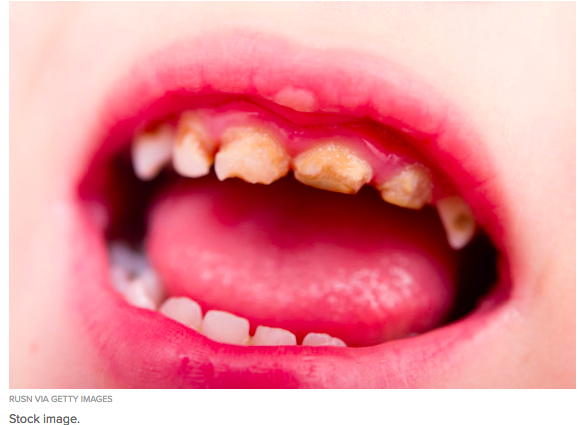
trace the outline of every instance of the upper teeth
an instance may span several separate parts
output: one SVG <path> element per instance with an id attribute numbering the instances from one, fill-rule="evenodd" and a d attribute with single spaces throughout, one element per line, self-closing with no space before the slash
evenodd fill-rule
<path id="1" fill-rule="evenodd" d="M 213 156 L 217 145 L 208 135 L 200 118 L 193 113 L 184 113 L 180 118 L 176 140 L 173 146 L 173 168 L 181 175 L 194 178 L 203 176 L 209 174 L 213 161 Z"/>
<path id="2" fill-rule="evenodd" d="M 453 196 L 447 198 L 441 199 L 436 202 L 436 207 L 444 226 L 449 245 L 455 249 L 460 249 L 467 245 L 474 236 L 476 228 L 474 217 L 470 208 L 463 199 L 458 196 Z"/>
<path id="3" fill-rule="evenodd" d="M 156 177 L 161 170 L 170 159 L 172 152 L 172 147 L 174 140 L 174 132 L 171 126 L 165 124 L 153 131 L 145 132 L 137 136 L 132 145 L 132 157 L 133 167 L 137 176 L 143 180 L 150 180 Z"/>
<path id="4" fill-rule="evenodd" d="M 423 166 L 419 164 L 411 164 L 406 166 L 390 179 L 377 186 L 383 199 L 388 202 L 402 207 L 414 209 L 419 209 L 431 201 L 432 195 L 432 181 L 428 170 Z"/>
<path id="5" fill-rule="evenodd" d="M 365 184 L 371 182 L 372 172 L 370 165 L 348 148 L 336 142 L 330 142 L 315 147 L 297 156 L 293 162 L 295 170 L 294 174 L 296 179 L 305 184 L 321 189 L 350 194 L 356 193 Z"/>
<path id="6" fill-rule="evenodd" d="M 288 173 L 290 163 L 289 156 L 275 135 L 264 129 L 256 127 L 240 127 L 228 129 L 222 137 L 223 144 L 216 156 L 215 172 L 219 180 L 224 180 L 231 177 L 238 177 L 250 183 L 270 184 Z"/>
<path id="7" fill-rule="evenodd" d="M 199 177 L 209 174 L 213 163 L 218 180 L 236 177 L 251 183 L 269 184 L 286 175 L 292 166 L 296 180 L 319 189 L 350 194 L 357 193 L 363 185 L 373 181 L 373 170 L 369 161 L 351 147 L 348 141 L 340 138 L 326 139 L 291 156 L 287 150 L 287 135 L 272 124 L 268 126 L 245 120 L 243 126 L 236 120 L 218 135 L 215 128 L 224 126 L 209 125 L 207 112 L 187 111 L 181 115 L 176 132 L 169 124 L 159 125 L 156 130 L 137 135 L 132 145 L 132 161 L 136 175 L 143 180 L 152 180 L 171 159 L 176 173 L 186 177 Z M 386 202 L 405 208 L 418 209 L 432 202 L 433 183 L 430 171 L 420 163 L 407 163 L 388 179 L 383 181 L 374 180 L 373 184 Z M 439 200 L 436 205 L 444 226 L 450 246 L 459 250 L 474 237 L 476 227 L 475 220 L 467 204 L 459 196 Z"/>

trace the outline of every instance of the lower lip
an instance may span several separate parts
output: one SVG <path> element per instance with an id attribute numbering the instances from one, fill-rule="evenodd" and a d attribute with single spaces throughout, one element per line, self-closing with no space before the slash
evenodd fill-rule
<path id="1" fill-rule="evenodd" d="M 71 304 L 80 319 L 81 332 L 92 342 L 102 369 L 106 371 L 114 386 L 125 388 L 410 388 L 439 385 L 434 382 L 436 374 L 461 367 L 478 341 L 477 335 L 503 314 L 499 308 L 483 308 L 458 322 L 411 338 L 393 341 L 372 347 L 360 348 L 325 347 L 243 347 L 220 344 L 209 340 L 195 331 L 166 318 L 159 313 L 130 306 L 113 290 L 109 282 L 106 248 L 99 230 L 87 218 L 85 209 L 79 204 L 71 203 L 68 225 L 68 234 L 72 267 L 71 282 L 83 282 L 82 291 L 71 291 Z M 498 306 L 506 297 L 507 279 L 501 278 L 494 292 L 487 297 L 490 306 Z"/>
<path id="2" fill-rule="evenodd" d="M 187 328 L 154 312 L 128 306 L 110 286 L 108 274 L 108 262 L 105 243 L 100 231 L 88 217 L 85 207 L 75 196 L 67 204 L 71 211 L 67 230 L 71 257 L 70 300 L 82 331 L 92 343 L 104 370 L 107 370 L 115 386 L 133 388 L 296 388 L 323 387 L 360 388 L 398 388 L 426 386 L 438 372 L 459 367 L 467 358 L 477 339 L 476 335 L 498 318 L 501 308 L 482 308 L 456 323 L 414 337 L 365 348 L 303 347 L 240 347 L 216 343 Z M 500 279 L 486 306 L 498 306 L 506 297 L 510 285 L 506 268 L 500 264 Z M 496 242 L 500 233 L 489 217 L 479 217 L 479 221 L 486 224 Z M 422 116 L 410 112 L 401 122 L 421 120 Z M 486 199 L 472 197 L 472 204 L 490 206 Z M 131 116 L 139 106 L 126 106 L 123 114 Z M 400 107 L 389 116 L 402 117 L 406 108 Z M 123 121 L 118 111 L 110 114 L 116 122 Z M 442 151 L 438 155 L 445 160 L 449 155 Z M 98 131 L 98 144 L 103 142 L 102 134 Z M 458 175 L 453 175 L 454 181 L 462 181 Z M 470 193 L 463 193 L 470 202 Z M 142 114 L 141 120 L 149 118 Z"/>

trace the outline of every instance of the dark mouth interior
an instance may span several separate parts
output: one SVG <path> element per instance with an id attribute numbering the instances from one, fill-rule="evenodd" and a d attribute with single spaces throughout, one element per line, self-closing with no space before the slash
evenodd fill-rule
<path id="1" fill-rule="evenodd" d="M 103 230 L 103 236 L 106 241 L 124 241 L 135 247 L 142 246 L 147 230 L 147 216 L 152 201 L 169 187 L 174 186 L 184 179 L 172 170 L 164 169 L 155 179 L 145 182 L 136 177 L 132 168 L 130 153 L 130 140 L 124 148 L 103 162 L 93 166 L 79 188 L 81 199 L 100 202 L 109 212 L 109 223 Z M 499 253 L 483 229 L 479 229 L 473 240 L 459 252 L 459 258 L 457 274 L 458 287 L 453 306 L 443 325 L 459 320 L 473 312 L 484 298 L 491 293 L 498 278 L 497 264 Z M 361 192 L 348 199 L 356 205 L 361 198 L 372 195 L 365 187 Z M 432 205 L 425 208 L 433 209 Z M 299 182 L 293 183 L 300 186 Z"/>

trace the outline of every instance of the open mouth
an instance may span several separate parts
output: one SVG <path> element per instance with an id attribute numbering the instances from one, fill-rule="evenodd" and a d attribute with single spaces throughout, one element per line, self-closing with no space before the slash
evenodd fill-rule
<path id="1" fill-rule="evenodd" d="M 500 191 L 489 182 L 494 168 L 459 115 L 433 91 L 411 80 L 407 74 L 365 56 L 305 49 L 241 32 L 180 43 L 139 63 L 107 100 L 77 179 L 74 237 L 78 242 L 74 273 L 83 284 L 72 296 L 83 325 L 115 380 L 108 385 L 124 387 L 413 387 L 429 381 L 431 371 L 453 363 L 495 309 L 509 298 L 512 286 L 506 266 L 506 247 L 502 240 Z"/>

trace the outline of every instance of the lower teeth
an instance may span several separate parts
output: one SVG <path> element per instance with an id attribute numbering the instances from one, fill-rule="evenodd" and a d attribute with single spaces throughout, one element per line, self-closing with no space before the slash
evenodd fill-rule
<path id="1" fill-rule="evenodd" d="M 144 253 L 133 250 L 123 243 L 111 243 L 109 247 L 110 277 L 114 288 L 121 294 L 128 303 L 136 307 L 158 311 L 165 316 L 199 332 L 208 338 L 221 343 L 248 346 L 268 346 L 297 345 L 296 336 L 288 330 L 263 326 L 258 326 L 254 335 L 250 337 L 250 326 L 248 320 L 227 312 L 215 310 L 208 310 L 204 316 L 200 305 L 187 297 L 165 297 L 165 292 L 161 281 L 147 260 Z M 342 340 L 323 333 L 308 333 L 302 341 L 302 346 L 336 346 L 343 347 L 347 346 Z"/>

